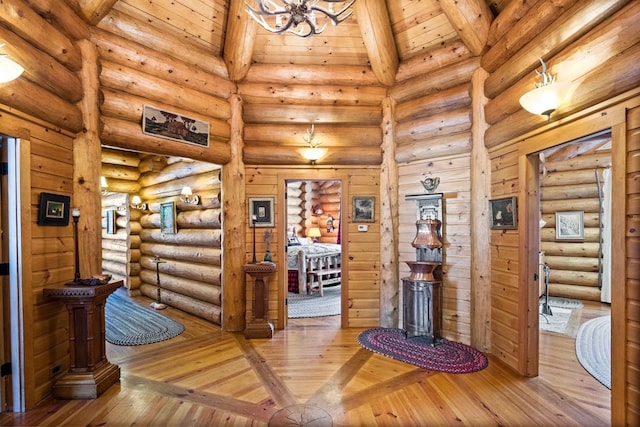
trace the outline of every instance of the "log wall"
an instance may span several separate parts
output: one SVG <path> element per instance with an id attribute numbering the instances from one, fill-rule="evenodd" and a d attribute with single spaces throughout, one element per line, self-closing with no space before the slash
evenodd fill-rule
<path id="1" fill-rule="evenodd" d="M 306 235 L 304 231 L 306 214 L 306 195 L 307 181 L 291 181 L 287 183 L 287 231 L 288 235 L 301 238 Z"/>
<path id="2" fill-rule="evenodd" d="M 206 75 L 197 64 L 190 64 L 178 59 L 172 58 L 172 67 L 166 67 L 166 59 L 161 53 L 116 35 L 96 28 L 91 28 L 91 41 L 97 45 L 100 63 L 101 119 L 100 139 L 104 145 L 142 152 L 184 156 L 220 164 L 228 163 L 230 156 L 229 144 L 230 130 L 228 122 L 231 112 L 227 98 L 235 88 L 233 84 L 215 75 Z M 209 147 L 202 147 L 147 135 L 140 132 L 144 105 L 148 105 L 209 123 Z M 126 14 L 121 17 L 126 21 Z"/>
<path id="3" fill-rule="evenodd" d="M 553 296 L 595 301 L 600 301 L 601 288 L 600 267 L 601 250 L 600 245 L 600 208 L 599 189 L 604 184 L 603 169 L 611 165 L 610 138 L 606 147 L 590 154 L 580 155 L 570 159 L 550 160 L 541 155 L 541 176 L 540 185 L 541 217 L 545 224 L 541 229 L 540 238 L 540 249 L 544 254 L 544 262 L 550 267 L 549 284 L 549 294 Z M 578 241 L 556 240 L 556 213 L 564 211 L 584 211 L 584 239 Z"/>
<path id="4" fill-rule="evenodd" d="M 306 238 L 309 229 L 315 227 L 320 228 L 321 236 L 317 239 L 323 243 L 338 243 L 341 207 L 341 182 L 328 180 L 330 181 L 297 181 L 289 182 L 287 188 L 287 229 L 289 233 L 296 229 L 296 235 L 302 238 Z M 330 233 L 326 227 L 330 215 L 333 219 L 333 229 Z M 324 212 L 320 215 L 314 215 L 313 206 L 319 206 Z"/>
<path id="5" fill-rule="evenodd" d="M 129 280 L 130 272 L 129 264 L 130 260 L 130 233 L 129 202 L 129 195 L 126 193 L 112 193 L 102 197 L 102 224 L 101 228 L 102 242 L 102 272 L 111 274 L 113 280 L 122 280 L 126 287 L 130 288 Z M 109 211 L 113 212 L 115 220 L 115 227 L 112 229 L 108 226 L 109 218 Z"/>
<path id="6" fill-rule="evenodd" d="M 308 146 L 304 140 L 312 124 L 315 124 L 314 136 L 316 141 L 320 141 L 325 153 L 315 164 L 322 165 L 379 165 L 381 161 L 381 102 L 387 91 L 359 67 L 287 66 L 263 64 L 253 64 L 246 78 L 238 86 L 238 92 L 245 103 L 243 114 L 245 144 L 243 154 L 245 165 L 269 165 L 306 164 L 310 163 L 302 155 L 302 149 Z"/>
<path id="7" fill-rule="evenodd" d="M 221 297 L 222 252 L 220 182 L 220 166 L 212 164 L 177 158 L 159 159 L 154 156 L 142 160 L 140 165 L 145 168 L 140 177 L 140 196 L 148 207 L 139 219 L 140 229 L 139 263 L 140 293 L 156 300 L 158 296 L 157 267 L 160 276 L 161 302 L 221 325 L 222 302 Z M 160 208 L 162 203 L 174 203 L 176 233 L 161 228 L 162 218 Z M 194 194 L 201 198 L 197 205 L 188 204 L 180 200 L 180 192 L 184 186 L 189 186 Z"/>

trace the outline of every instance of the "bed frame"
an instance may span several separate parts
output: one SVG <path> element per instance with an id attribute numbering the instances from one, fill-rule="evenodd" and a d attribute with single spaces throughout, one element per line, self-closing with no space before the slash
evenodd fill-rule
<path id="1" fill-rule="evenodd" d="M 323 297 L 323 286 L 333 285 L 341 283 L 341 252 L 339 251 L 329 253 L 317 254 L 308 254 L 302 250 L 298 252 L 298 292 L 301 294 L 310 294 L 317 291 Z"/>

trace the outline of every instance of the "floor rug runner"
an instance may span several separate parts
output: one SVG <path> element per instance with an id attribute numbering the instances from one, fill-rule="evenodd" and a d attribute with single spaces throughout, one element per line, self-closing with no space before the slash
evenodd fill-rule
<path id="1" fill-rule="evenodd" d="M 128 346 L 149 344 L 170 339 L 180 334 L 185 330 L 183 325 L 152 310 L 141 306 L 115 293 L 108 297 L 105 307 L 105 317 L 106 339 L 109 343 Z"/>
<path id="2" fill-rule="evenodd" d="M 549 297 L 549 307 L 552 314 L 543 314 L 542 311 L 544 300 L 542 297 L 540 300 L 540 311 L 539 326 L 540 330 L 554 332 L 564 334 L 575 338 L 580 324 L 581 315 L 581 311 L 583 304 L 578 300 L 563 298 Z"/>
<path id="3" fill-rule="evenodd" d="M 586 371 L 608 388 L 611 389 L 611 316 L 602 316 L 585 322 L 579 328 L 576 339 L 576 354 L 579 361 Z"/>
<path id="4" fill-rule="evenodd" d="M 316 293 L 309 295 L 303 295 L 289 292 L 288 297 L 288 318 L 305 318 L 331 316 L 339 315 L 341 311 L 341 295 L 340 286 L 323 288 L 323 297 Z"/>
<path id="5" fill-rule="evenodd" d="M 434 346 L 430 345 L 426 337 L 405 338 L 403 329 L 387 328 L 374 328 L 363 331 L 356 337 L 362 347 L 374 352 L 427 370 L 451 373 L 468 373 L 482 370 L 489 364 L 485 355 L 479 351 L 467 345 L 443 339 Z"/>

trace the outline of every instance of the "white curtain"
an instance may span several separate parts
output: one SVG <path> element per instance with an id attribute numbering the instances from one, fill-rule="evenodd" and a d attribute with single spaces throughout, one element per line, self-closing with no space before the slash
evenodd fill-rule
<path id="1" fill-rule="evenodd" d="M 611 303 L 611 169 L 608 168 L 603 171 L 603 190 L 602 213 L 602 251 L 602 272 L 601 302 Z"/>

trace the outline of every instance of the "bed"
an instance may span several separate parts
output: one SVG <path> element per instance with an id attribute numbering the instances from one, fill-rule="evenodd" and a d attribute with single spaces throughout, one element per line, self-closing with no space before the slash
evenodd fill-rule
<path id="1" fill-rule="evenodd" d="M 309 294 L 313 292 L 317 292 L 322 296 L 324 287 L 338 285 L 341 281 L 341 245 L 337 244 L 319 243 L 312 243 L 312 244 L 288 246 L 287 254 L 288 256 L 288 287 L 290 292 L 302 294 Z"/>

